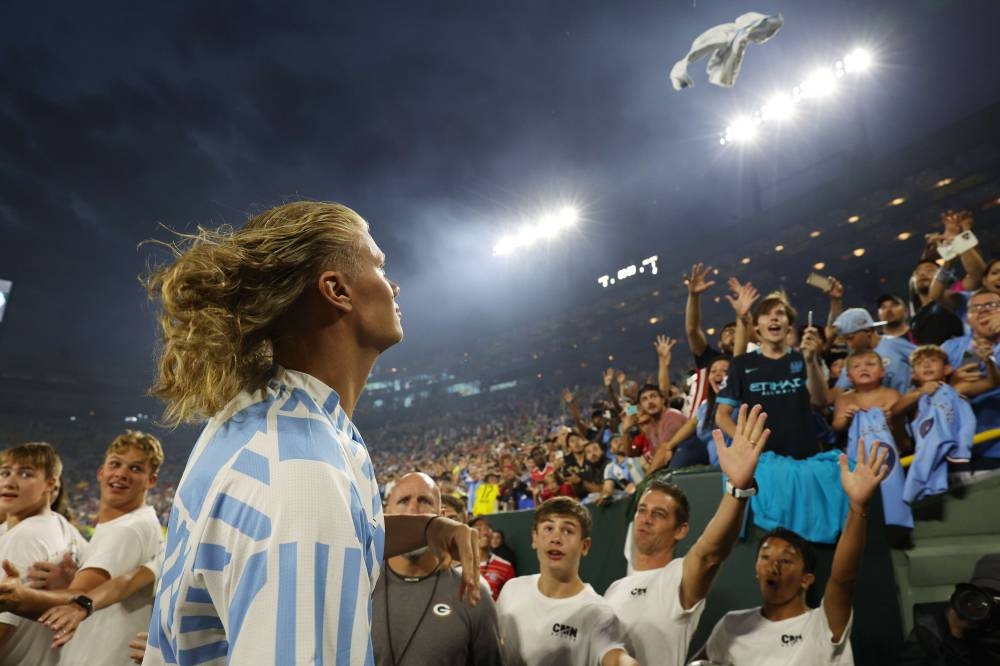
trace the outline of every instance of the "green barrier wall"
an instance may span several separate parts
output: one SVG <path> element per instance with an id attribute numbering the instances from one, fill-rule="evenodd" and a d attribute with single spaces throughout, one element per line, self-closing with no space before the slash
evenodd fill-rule
<path id="1" fill-rule="evenodd" d="M 856 665 L 892 664 L 902 643 L 903 635 L 890 555 L 881 518 L 881 505 L 873 503 L 864 558 L 855 595 L 852 642 Z M 754 574 L 757 541 L 763 532 L 750 525 L 746 539 L 739 542 L 720 572 L 707 599 L 707 605 L 692 643 L 692 652 L 700 648 L 718 619 L 727 611 L 760 605 L 759 591 Z M 623 549 L 630 513 L 630 500 L 621 500 L 604 507 L 590 506 L 594 522 L 592 548 L 581 564 L 581 577 L 600 593 L 627 572 Z M 691 528 L 688 538 L 679 545 L 675 555 L 682 556 L 696 539 L 715 512 L 722 494 L 722 475 L 715 470 L 674 474 L 672 480 L 684 489 L 691 503 Z M 516 553 L 517 574 L 521 575 L 538 573 L 537 557 L 531 547 L 532 511 L 522 511 L 489 516 L 491 526 L 503 531 L 507 542 Z M 817 580 L 811 591 L 810 605 L 818 605 L 832 562 L 833 546 L 818 546 Z"/>

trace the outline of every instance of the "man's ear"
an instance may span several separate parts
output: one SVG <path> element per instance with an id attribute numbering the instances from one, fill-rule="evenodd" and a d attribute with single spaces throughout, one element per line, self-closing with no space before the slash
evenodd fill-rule
<path id="1" fill-rule="evenodd" d="M 320 296 L 326 303 L 343 312 L 350 312 L 353 308 L 351 297 L 351 289 L 343 272 L 337 271 L 324 271 L 317 279 L 317 285 Z"/>
<path id="2" fill-rule="evenodd" d="M 808 574 L 804 574 L 802 581 L 802 588 L 803 592 L 807 591 L 811 587 L 815 581 L 815 575 L 811 573 L 806 573 Z"/>
<path id="3" fill-rule="evenodd" d="M 587 555 L 592 544 L 592 540 L 589 536 L 582 540 L 582 545 L 581 554 L 583 557 Z"/>
<path id="4" fill-rule="evenodd" d="M 681 541 L 688 535 L 690 527 L 689 523 L 686 522 L 676 528 L 675 529 L 675 541 Z"/>

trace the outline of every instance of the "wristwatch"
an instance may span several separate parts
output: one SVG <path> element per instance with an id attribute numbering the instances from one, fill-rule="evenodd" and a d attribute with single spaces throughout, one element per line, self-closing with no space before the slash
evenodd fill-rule
<path id="1" fill-rule="evenodd" d="M 728 479 L 726 479 L 725 486 L 726 493 L 737 499 L 743 499 L 751 497 L 757 494 L 758 490 L 758 485 L 755 479 L 753 479 L 751 487 L 744 489 L 735 488 Z"/>
<path id="2" fill-rule="evenodd" d="M 78 595 L 70 600 L 69 602 L 77 605 L 85 610 L 87 618 L 93 613 L 93 600 L 84 595 Z"/>

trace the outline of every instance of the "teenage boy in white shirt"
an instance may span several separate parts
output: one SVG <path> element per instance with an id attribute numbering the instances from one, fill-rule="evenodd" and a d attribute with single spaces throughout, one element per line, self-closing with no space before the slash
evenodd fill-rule
<path id="1" fill-rule="evenodd" d="M 579 575 L 580 558 L 588 552 L 591 542 L 589 533 L 592 523 L 589 511 L 573 498 L 555 497 L 546 501 L 535 510 L 531 544 L 538 554 L 540 574 L 518 577 L 508 581 L 501 592 L 497 604 L 505 661 L 508 666 L 563 664 L 586 666 L 631 666 L 639 663 L 625 652 L 623 628 L 609 605 Z"/>
<path id="2" fill-rule="evenodd" d="M 156 557 L 162 551 L 163 535 L 155 510 L 145 502 L 147 492 L 156 483 L 158 470 L 163 461 L 162 445 L 153 435 L 135 431 L 127 431 L 111 442 L 96 475 L 101 487 L 97 526 L 79 570 L 66 590 L 42 590 L 11 583 L 0 584 L 0 610 L 9 610 L 26 616 L 36 616 L 52 607 L 68 603 L 78 604 L 90 615 L 93 611 L 93 602 L 86 594 L 110 579 L 134 570 Z M 147 588 L 145 594 L 135 594 L 119 603 L 96 612 L 76 630 L 75 638 L 62 649 L 59 664 L 63 666 L 90 666 L 94 664 L 129 664 L 128 645 L 135 635 L 148 627 L 152 608 L 152 588 Z"/>
<path id="3" fill-rule="evenodd" d="M 734 663 L 743 666 L 827 665 L 850 666 L 854 664 L 849 638 L 851 628 L 853 594 L 863 550 L 870 499 L 889 471 L 884 463 L 889 450 L 873 441 L 868 456 L 864 441 L 859 443 L 856 468 L 850 471 L 845 454 L 840 456 L 841 482 L 849 501 L 849 512 L 835 551 L 831 572 L 820 608 L 810 609 L 806 603 L 806 593 L 814 581 L 815 555 L 807 542 L 793 532 L 782 529 L 774 530 L 761 540 L 756 563 L 756 573 L 764 603 L 760 607 L 727 613 L 716 625 L 698 656 L 719 663 Z"/>

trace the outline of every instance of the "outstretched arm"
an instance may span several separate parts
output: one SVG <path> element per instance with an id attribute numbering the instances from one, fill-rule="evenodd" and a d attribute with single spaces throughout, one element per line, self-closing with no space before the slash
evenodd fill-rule
<path id="1" fill-rule="evenodd" d="M 701 325 L 700 295 L 715 283 L 707 279 L 712 270 L 710 266 L 704 266 L 700 263 L 696 263 L 692 267 L 690 275 L 684 277 L 688 288 L 688 295 L 685 316 L 685 329 L 692 354 L 697 357 L 704 353 L 708 345 L 707 339 Z"/>
<path id="2" fill-rule="evenodd" d="M 667 336 L 658 335 L 654 344 L 657 353 L 658 361 L 658 383 L 659 389 L 664 396 L 668 396 L 670 392 L 669 367 L 672 357 L 672 348 L 676 345 L 678 341 Z"/>
<path id="3" fill-rule="evenodd" d="M 867 451 L 864 439 L 859 442 L 855 469 L 850 472 L 846 455 L 840 454 L 841 483 L 849 502 L 849 510 L 843 530 L 836 547 L 830 576 L 825 589 L 823 605 L 834 642 L 839 642 L 848 624 L 851 615 L 854 589 L 864 548 L 866 525 L 871 497 L 889 472 L 885 462 L 889 449 L 879 446 L 876 440 Z"/>
<path id="4" fill-rule="evenodd" d="M 722 498 L 716 512 L 697 541 L 683 559 L 683 570 L 680 591 L 680 601 L 683 608 L 688 609 L 706 596 L 722 564 L 730 553 L 737 539 L 747 499 L 738 499 L 726 493 Z M 765 428 L 767 416 L 758 404 L 748 411 L 745 404 L 740 407 L 736 427 L 736 433 L 731 445 L 727 447 L 721 431 L 717 429 L 713 433 L 721 468 L 731 484 L 737 489 L 748 489 L 753 485 L 755 468 L 771 431 Z"/>
<path id="5" fill-rule="evenodd" d="M 733 356 L 739 356 L 746 352 L 750 336 L 749 331 L 750 309 L 759 296 L 758 292 L 749 281 L 743 285 L 735 277 L 731 277 L 728 284 L 734 295 L 726 295 L 726 297 L 733 309 L 736 317 L 736 323 Z"/>
<path id="6" fill-rule="evenodd" d="M 69 603 L 72 598 L 81 594 L 86 594 L 109 579 L 110 575 L 102 569 L 88 568 L 79 570 L 67 590 L 49 590 L 35 589 L 18 581 L 9 579 L 0 584 L 0 610 L 14 613 L 32 619 L 52 607 Z"/>
<path id="7" fill-rule="evenodd" d="M 111 579 L 93 589 L 87 596 L 93 601 L 93 611 L 100 610 L 130 597 L 150 585 L 156 580 L 153 571 L 144 565 L 126 574 Z M 79 624 L 88 617 L 87 612 L 74 602 L 49 608 L 37 620 L 54 632 L 53 648 L 60 647 L 72 639 Z"/>
<path id="8" fill-rule="evenodd" d="M 562 395 L 563 399 L 569 408 L 577 430 L 580 434 L 586 436 L 587 426 L 583 421 L 578 407 L 575 401 L 573 393 L 568 388 L 564 388 Z"/>

